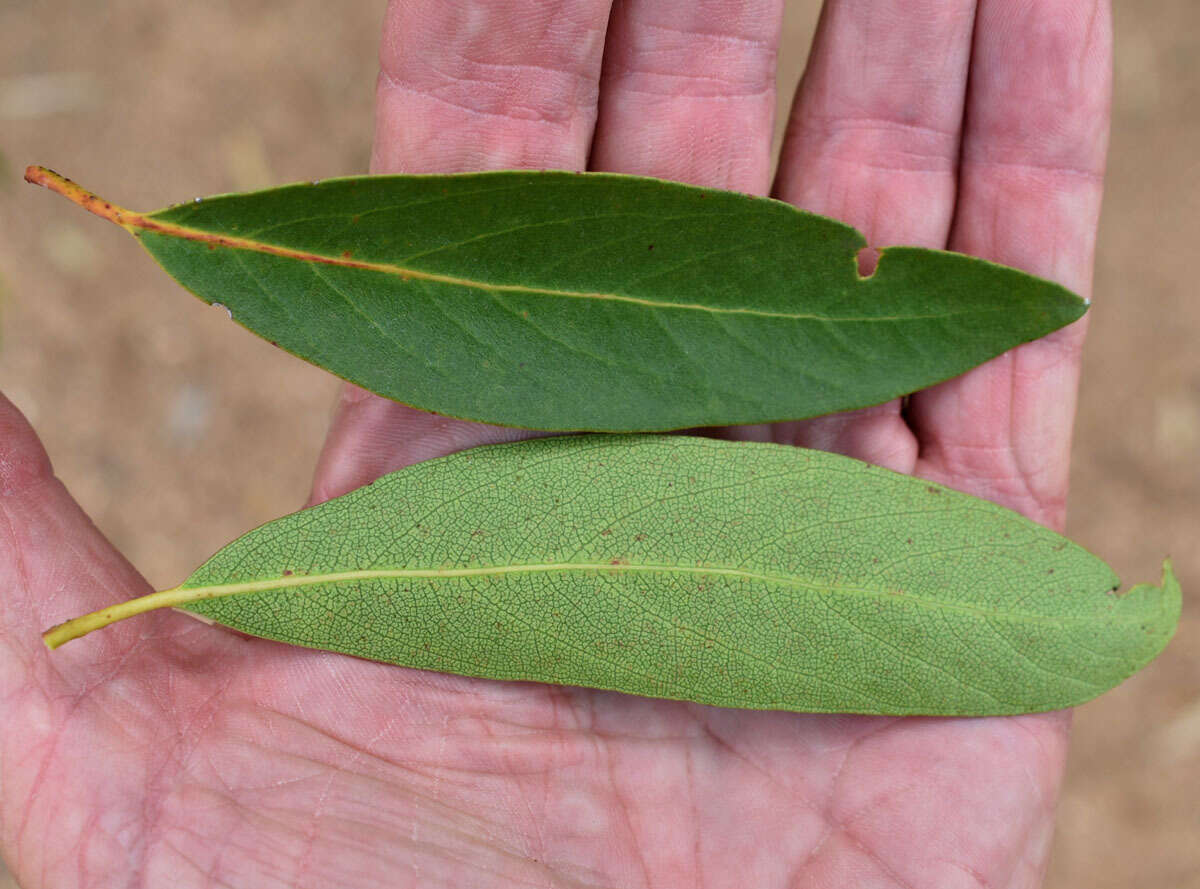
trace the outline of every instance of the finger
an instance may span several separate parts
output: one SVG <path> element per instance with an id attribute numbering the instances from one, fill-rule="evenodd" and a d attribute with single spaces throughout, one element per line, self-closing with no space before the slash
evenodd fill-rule
<path id="1" fill-rule="evenodd" d="M 49 459 L 33 429 L 10 401 L 0 394 L 0 701 L 16 709 L 16 702 L 33 693 L 52 695 L 70 681 L 92 682 L 109 677 L 107 671 L 82 670 L 83 663 L 116 665 L 120 661 L 128 668 L 133 650 L 143 641 L 170 632 L 185 632 L 196 623 L 179 615 L 159 612 L 96 636 L 94 643 L 70 647 L 50 657 L 41 641 L 41 632 L 67 619 L 150 591 L 148 584 L 103 537 L 53 473 Z"/>
<path id="2" fill-rule="evenodd" d="M 1015 266 L 1057 281 L 1080 294 L 1089 297 L 1108 131 L 1111 70 L 1111 32 L 1107 0 L 1050 0 L 1038 3 L 986 0 L 980 4 L 961 164 L 959 198 L 950 248 Z M 909 414 L 921 443 L 920 472 L 930 477 L 1005 504 L 1055 528 L 1064 521 L 1068 460 L 1084 326 L 1078 323 L 1034 343 L 1022 346 L 956 379 L 912 397 Z"/>
<path id="3" fill-rule="evenodd" d="M 793 104 L 774 190 L 776 196 L 810 211 L 836 217 L 862 230 L 871 245 L 907 244 L 944 247 L 953 215 L 957 160 L 975 5 L 971 0 L 830 0 L 824 6 L 810 59 Z M 902 471 L 910 471 L 916 458 L 916 442 L 900 414 L 899 401 L 847 415 L 795 424 L 794 443 L 831 449 Z"/>
<path id="4" fill-rule="evenodd" d="M 392 0 L 385 18 L 376 103 L 376 128 L 372 167 L 374 173 L 429 173 L 524 167 L 584 169 L 594 126 L 609 0 L 472 0 L 456 3 Z M 480 444 L 523 438 L 529 434 L 429 415 L 346 386 L 316 469 L 310 503 L 345 493 L 410 463 Z"/>
<path id="5" fill-rule="evenodd" d="M 386 13 L 380 57 L 373 169 L 377 172 L 447 172 L 509 168 L 584 168 L 595 121 L 598 83 L 610 0 L 470 0 L 448 3 L 438 0 L 391 0 Z"/>
<path id="6" fill-rule="evenodd" d="M 396 469 L 475 446 L 515 441 L 545 434 L 526 430 L 462 421 L 429 413 L 379 397 L 348 383 L 343 387 L 336 412 L 322 452 L 308 505 L 319 503 L 344 493 Z"/>
<path id="7" fill-rule="evenodd" d="M 776 62 L 782 18 L 782 0 L 703 0 L 663 3 L 656 0 L 617 0 L 613 8 L 605 53 L 599 113 L 590 164 L 593 169 L 657 177 L 707 186 L 763 194 L 768 189 L 775 97 Z"/>

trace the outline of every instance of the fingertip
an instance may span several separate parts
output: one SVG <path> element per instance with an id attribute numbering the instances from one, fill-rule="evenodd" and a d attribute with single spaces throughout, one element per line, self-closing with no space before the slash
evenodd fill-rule
<path id="1" fill-rule="evenodd" d="M 901 402 L 894 400 L 881 405 L 794 423 L 791 430 L 792 442 L 798 446 L 837 453 L 905 474 L 912 474 L 918 455 L 918 444 L 901 411 Z"/>
<path id="2" fill-rule="evenodd" d="M 527 430 L 495 426 L 433 414 L 368 393 L 355 387 L 347 387 L 342 396 L 319 460 L 307 507 L 341 495 L 371 482 L 383 475 L 416 463 L 482 445 L 514 441 L 546 434 Z"/>

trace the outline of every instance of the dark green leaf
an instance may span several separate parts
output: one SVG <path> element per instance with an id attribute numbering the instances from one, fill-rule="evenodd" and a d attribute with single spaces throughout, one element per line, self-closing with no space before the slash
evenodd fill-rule
<path id="1" fill-rule="evenodd" d="M 1081 317 L 1086 304 L 1056 284 L 960 254 L 905 247 L 885 248 L 871 278 L 858 277 L 855 254 L 866 243 L 855 229 L 779 202 L 648 179 L 602 174 L 507 172 L 444 176 L 347 178 L 207 199 L 147 214 L 125 211 L 38 167 L 27 175 L 130 230 L 173 277 L 206 301 L 227 306 L 236 321 L 285 349 L 388 398 L 450 416 L 537 429 L 620 431 L 655 430 L 800 418 L 864 407 L 934 384 Z"/>
<path id="2" fill-rule="evenodd" d="M 1005 714 L 1061 708 L 1088 700 L 1129 676 L 1160 652 L 1177 626 L 1181 593 L 1168 565 L 1161 588 L 1144 584 L 1118 596 L 1118 580 L 1101 561 L 1067 540 L 997 505 L 844 457 L 788 447 L 667 436 L 552 438 L 477 449 L 404 469 L 341 498 L 265 525 L 229 545 L 194 573 L 182 586 L 78 619 L 46 634 L 53 646 L 124 616 L 178 604 L 249 634 L 410 666 L 484 677 L 572 684 L 731 707 L 894 714 Z"/>

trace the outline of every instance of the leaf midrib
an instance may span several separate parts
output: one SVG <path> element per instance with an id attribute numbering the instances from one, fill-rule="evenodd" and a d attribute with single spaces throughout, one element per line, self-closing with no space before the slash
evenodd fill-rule
<path id="1" fill-rule="evenodd" d="M 152 215 L 128 214 L 122 222 L 137 235 L 145 232 L 207 244 L 214 247 L 262 253 L 287 259 L 386 274 L 396 277 L 498 293 L 512 293 L 563 298 L 618 302 L 654 309 L 697 311 L 715 315 L 740 315 L 798 321 L 813 321 L 827 323 L 879 323 L 942 319 L 969 314 L 1002 311 L 1003 307 L 983 308 L 923 314 L 863 316 L 840 316 L 805 313 L 782 312 L 742 307 L 723 307 L 693 303 L 671 302 L 602 291 L 576 291 L 517 284 L 503 284 L 421 270 L 399 264 L 361 260 L 343 256 L 333 256 L 232 235 L 222 234 L 154 219 Z"/>
<path id="2" fill-rule="evenodd" d="M 1019 611 L 1001 611 L 964 603 L 948 602 L 908 592 L 846 586 L 834 583 L 822 584 L 788 576 L 728 567 L 657 564 L 651 563 L 561 562 L 436 569 L 374 569 L 316 574 L 297 574 L 273 579 L 238 583 L 189 586 L 185 584 L 147 596 L 174 600 L 158 602 L 154 607 L 170 607 L 208 599 L 301 587 L 350 582 L 394 579 L 405 580 L 437 579 L 446 580 L 525 573 L 585 572 L 616 573 L 656 573 L 727 577 L 839 595 L 908 602 L 931 611 L 950 612 L 988 618 L 1052 624 L 1094 620 L 1095 615 L 1067 615 L 1057 616 Z M 1139 620 L 1139 616 L 1131 615 L 1128 620 Z"/>

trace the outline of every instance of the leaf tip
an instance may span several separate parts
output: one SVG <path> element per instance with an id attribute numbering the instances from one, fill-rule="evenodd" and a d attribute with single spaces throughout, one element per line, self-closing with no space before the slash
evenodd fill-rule
<path id="1" fill-rule="evenodd" d="M 1162 576 L 1160 587 L 1163 591 L 1165 599 L 1174 604 L 1177 612 L 1181 610 L 1182 598 L 1182 589 L 1174 572 L 1172 560 L 1168 557 L 1163 561 Z"/>
<path id="2" fill-rule="evenodd" d="M 1163 561 L 1161 582 L 1157 585 L 1149 583 L 1135 585 L 1119 597 L 1130 602 L 1130 607 L 1144 608 L 1153 615 L 1150 619 L 1154 635 L 1161 637 L 1161 643 L 1158 647 L 1159 652 L 1166 646 L 1176 631 L 1182 608 L 1182 590 L 1173 568 L 1172 561 L 1168 558 Z"/>
<path id="3" fill-rule="evenodd" d="M 1174 570 L 1172 560 L 1168 557 L 1163 560 L 1161 579 L 1159 585 L 1151 588 L 1159 593 L 1165 606 L 1172 606 L 1178 612 L 1182 597 L 1182 590 Z M 1144 586 L 1152 586 L 1148 584 Z"/>

